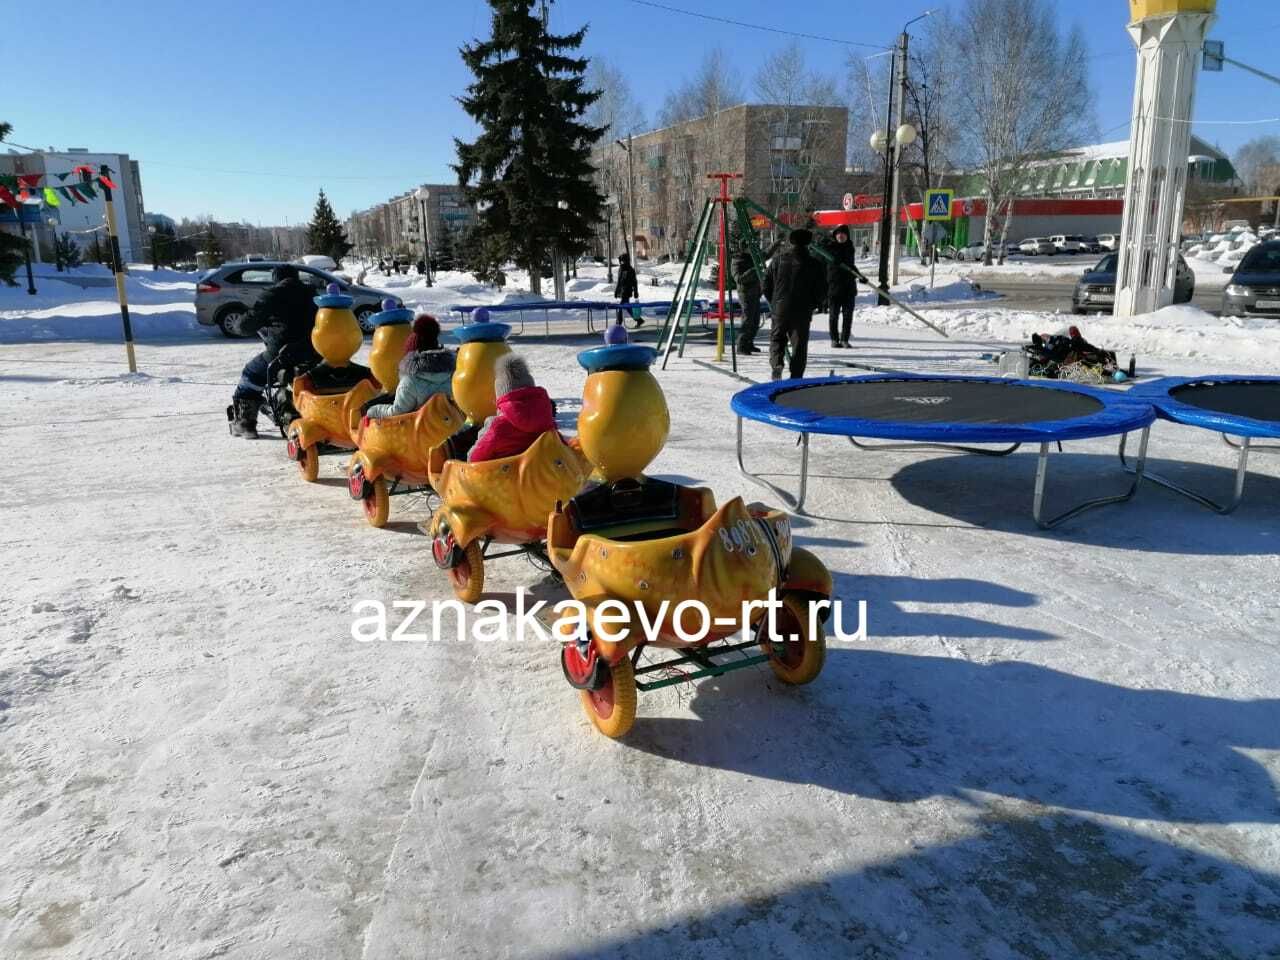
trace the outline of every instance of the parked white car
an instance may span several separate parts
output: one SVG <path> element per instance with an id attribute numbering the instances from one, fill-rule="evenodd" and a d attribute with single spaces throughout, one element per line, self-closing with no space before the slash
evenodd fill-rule
<path id="1" fill-rule="evenodd" d="M 1072 254 L 1086 252 L 1086 249 L 1081 237 L 1073 235 L 1057 235 L 1050 238 L 1050 241 L 1059 253 Z"/>
<path id="2" fill-rule="evenodd" d="M 1119 235 L 1107 234 L 1100 234 L 1097 238 L 1099 244 L 1104 250 L 1115 251 L 1118 247 L 1120 238 Z"/>
<path id="3" fill-rule="evenodd" d="M 1053 255 L 1057 252 L 1057 248 L 1048 238 L 1028 238 L 1020 243 L 1018 248 L 1024 255 L 1033 256 L 1042 254 L 1047 255 Z"/>

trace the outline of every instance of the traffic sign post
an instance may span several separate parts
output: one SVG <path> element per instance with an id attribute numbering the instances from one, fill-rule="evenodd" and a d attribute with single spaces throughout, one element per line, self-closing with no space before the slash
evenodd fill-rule
<path id="1" fill-rule="evenodd" d="M 925 221 L 930 222 L 948 221 L 952 219 L 951 209 L 954 197 L 954 191 L 950 189 L 930 189 L 925 191 Z"/>

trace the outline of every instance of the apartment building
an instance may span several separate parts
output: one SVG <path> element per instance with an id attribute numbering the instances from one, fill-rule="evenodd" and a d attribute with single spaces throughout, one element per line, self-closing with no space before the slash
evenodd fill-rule
<path id="1" fill-rule="evenodd" d="M 683 256 L 706 198 L 715 195 L 719 187 L 707 175 L 716 172 L 742 173 L 744 178 L 733 186 L 734 195 L 744 194 L 783 219 L 802 223 L 813 210 L 838 206 L 852 178 L 846 171 L 848 112 L 846 108 L 809 105 L 743 104 L 632 137 L 635 223 L 626 230 L 639 257 Z M 621 224 L 631 216 L 628 189 L 628 158 L 625 147 L 612 143 L 598 146 L 595 157 L 602 192 L 614 199 L 608 211 L 617 244 L 625 234 Z"/>

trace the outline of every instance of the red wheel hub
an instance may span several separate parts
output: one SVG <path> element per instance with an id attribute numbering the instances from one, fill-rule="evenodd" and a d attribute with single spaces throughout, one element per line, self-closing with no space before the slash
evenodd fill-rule
<path id="1" fill-rule="evenodd" d="M 612 715 L 614 708 L 614 687 L 611 675 L 604 685 L 598 689 L 587 692 L 593 709 L 601 719 L 609 719 Z"/>
<path id="2" fill-rule="evenodd" d="M 436 565 L 442 569 L 449 570 L 455 566 L 454 555 L 454 542 L 451 534 L 444 537 L 437 536 L 433 538 L 431 547 L 433 559 Z"/>
<path id="3" fill-rule="evenodd" d="M 301 460 L 301 449 L 298 443 L 295 435 L 291 434 L 287 439 L 286 448 L 288 457 L 292 460 L 297 461 Z"/>
<path id="4" fill-rule="evenodd" d="M 462 559 L 449 569 L 450 576 L 453 583 L 459 590 L 464 590 L 471 578 L 471 566 L 469 561 L 464 555 Z"/>
<path id="5" fill-rule="evenodd" d="M 362 498 L 364 512 L 368 518 L 373 519 L 377 513 L 377 506 L 376 499 L 373 495 L 369 495 Z"/>
<path id="6" fill-rule="evenodd" d="M 362 470 L 357 466 L 349 475 L 348 479 L 349 485 L 349 493 L 352 499 L 359 500 L 367 498 L 366 485 Z"/>
<path id="7" fill-rule="evenodd" d="M 598 656 L 594 646 L 589 647 L 585 655 L 578 643 L 572 642 L 564 645 L 562 649 L 562 661 L 564 669 L 570 681 L 586 685 L 590 680 Z"/>

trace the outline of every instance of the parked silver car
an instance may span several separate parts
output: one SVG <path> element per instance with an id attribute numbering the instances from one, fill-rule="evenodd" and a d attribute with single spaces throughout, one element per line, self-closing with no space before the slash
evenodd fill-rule
<path id="1" fill-rule="evenodd" d="M 200 324 L 218 327 L 226 337 L 242 337 L 241 325 L 250 309 L 261 295 L 272 285 L 272 270 L 283 261 L 230 262 L 208 272 L 198 280 L 195 301 L 197 319 Z M 366 334 L 371 332 L 370 317 L 382 309 L 381 301 L 390 295 L 372 288 L 360 286 L 316 268 L 293 264 L 303 282 L 315 287 L 318 296 L 328 284 L 335 283 L 353 299 L 353 310 L 362 329 Z"/>
<path id="2" fill-rule="evenodd" d="M 1280 241 L 1270 241 L 1256 245 L 1248 251 L 1240 263 L 1234 270 L 1223 296 L 1222 311 L 1223 316 L 1280 318 Z"/>
<path id="3" fill-rule="evenodd" d="M 1029 238 L 1022 241 L 1018 249 L 1024 254 L 1029 256 L 1044 255 L 1048 255 L 1052 256 L 1058 252 L 1057 247 L 1047 238 Z"/>

